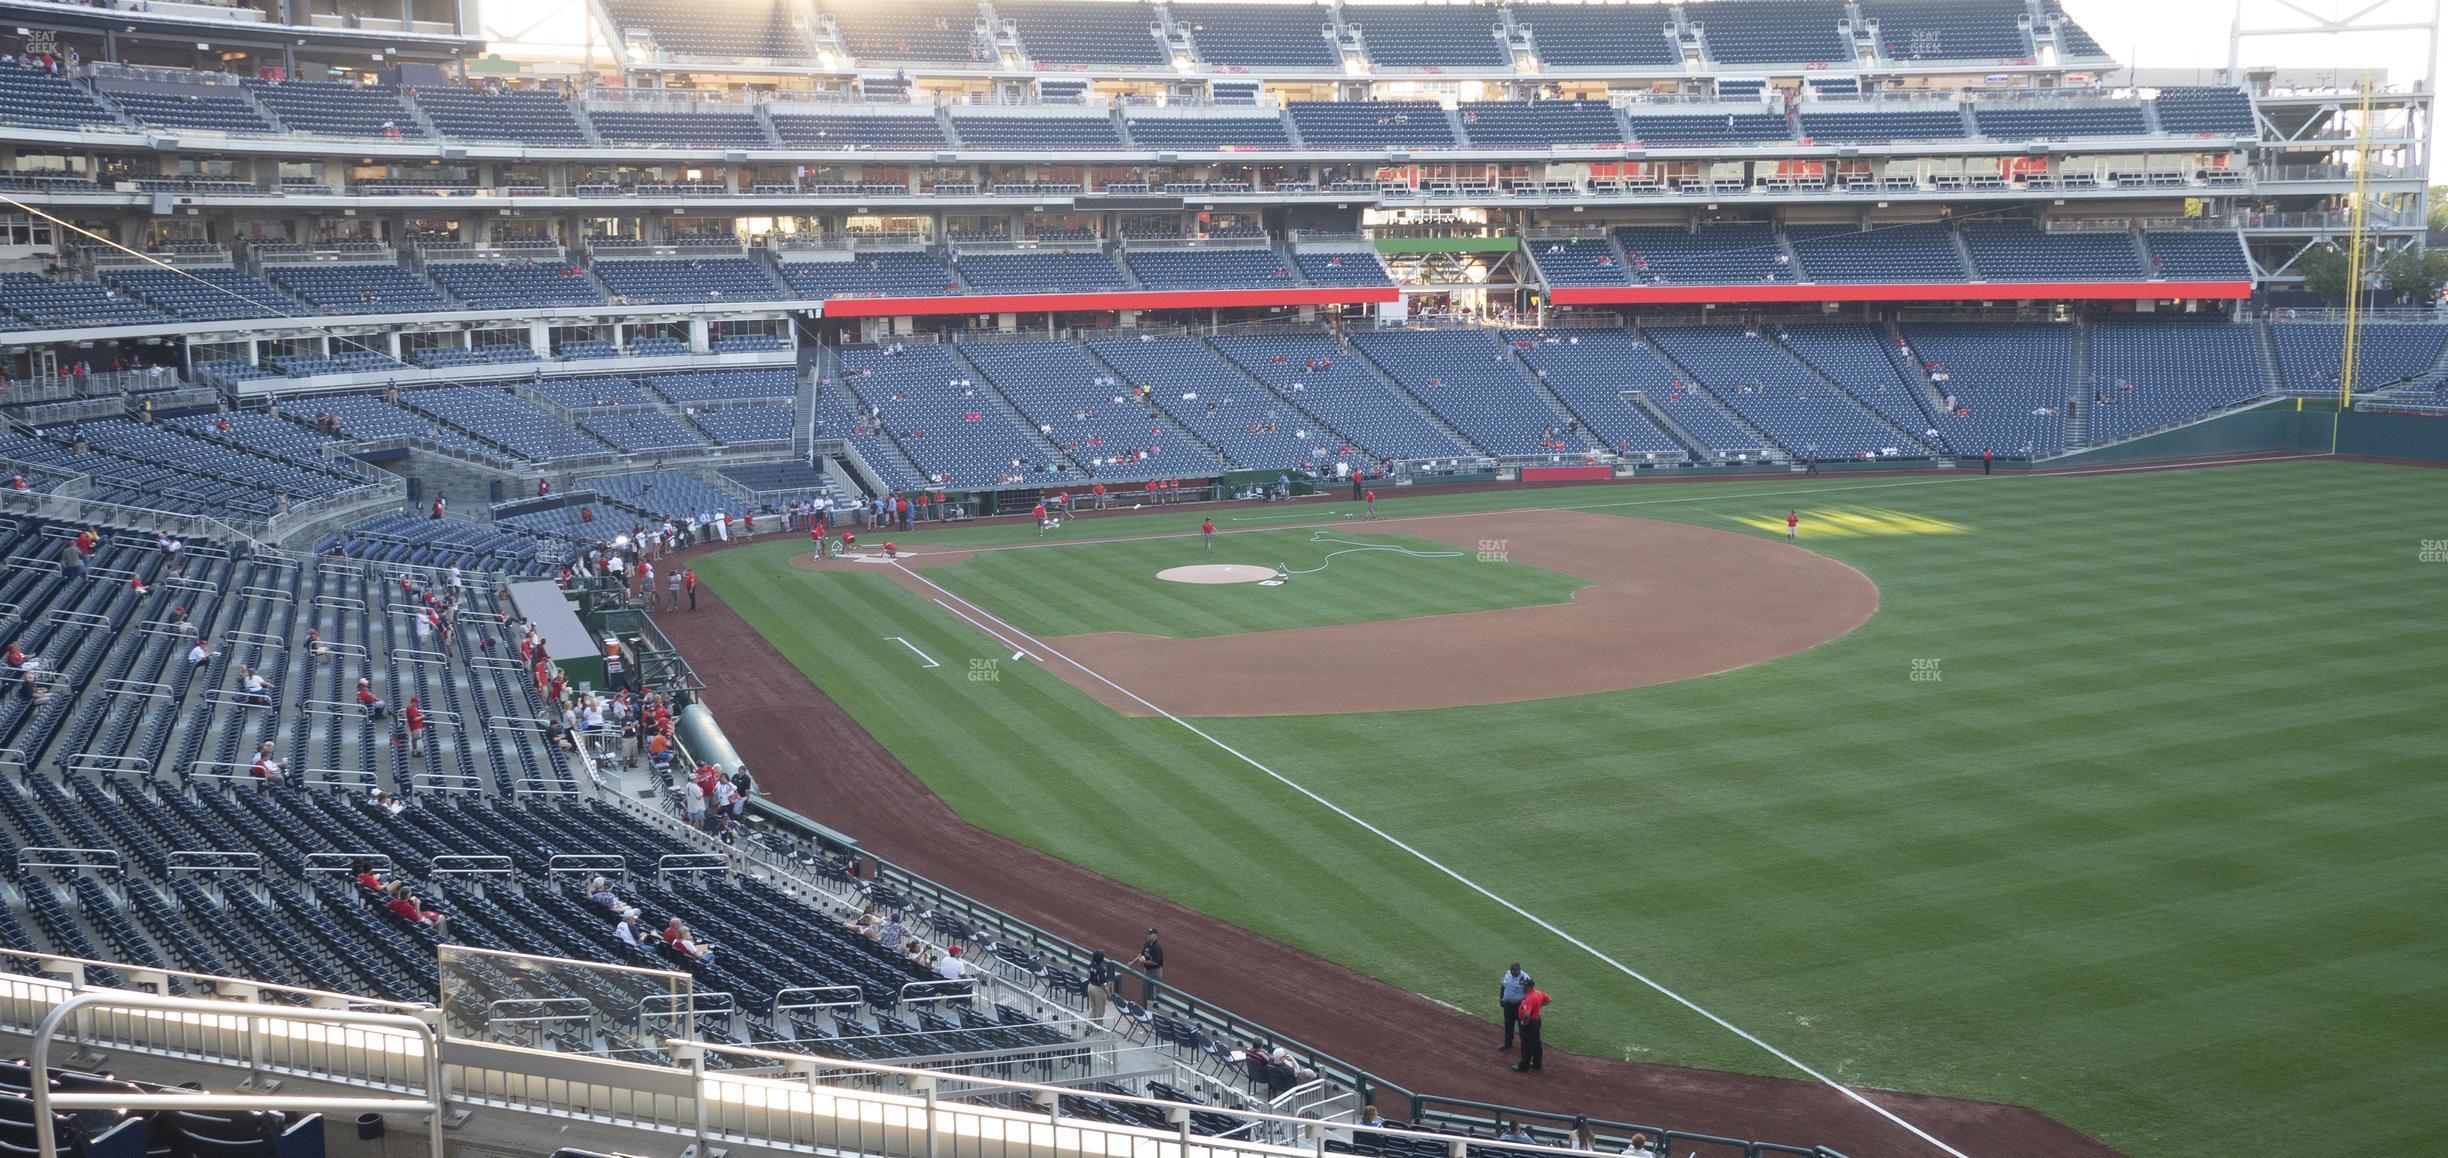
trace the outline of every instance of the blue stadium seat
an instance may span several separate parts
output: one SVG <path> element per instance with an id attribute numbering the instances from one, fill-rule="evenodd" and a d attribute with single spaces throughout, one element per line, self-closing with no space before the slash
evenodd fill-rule
<path id="1" fill-rule="evenodd" d="M 777 139 L 787 147 L 854 151 L 895 150 L 933 152 L 949 148 L 949 143 L 933 113 L 775 113 L 771 118 Z"/>
<path id="2" fill-rule="evenodd" d="M 2090 369 L 2096 384 L 2088 410 L 2088 437 L 2094 444 L 2160 427 L 2273 393 L 2261 360 L 2256 326 L 2204 319 L 2102 319 L 2092 326 Z"/>
<path id="3" fill-rule="evenodd" d="M 1487 453 L 1497 457 L 1543 457 L 1605 448 L 1574 430 L 1576 419 L 1554 406 L 1510 354 L 1507 343 L 1488 330 L 1437 330 L 1433 331 L 1383 331 L 1355 336 L 1354 344 L 1429 409 Z"/>
<path id="4" fill-rule="evenodd" d="M 1993 282 L 2070 282 L 2139 280 L 2146 276 L 2144 262 L 2132 236 L 2125 232 L 2045 232 L 2025 222 L 1984 222 L 1967 225 L 1962 234 L 1980 278 Z"/>
<path id="5" fill-rule="evenodd" d="M 1228 115 L 1166 116 L 1126 113 L 1126 125 L 1131 138 L 1142 149 L 1163 151 L 1266 150 L 1290 150 L 1291 141 L 1281 116 Z"/>
<path id="6" fill-rule="evenodd" d="M 1512 63 L 1504 40 L 1496 33 L 1503 21 L 1496 11 L 1477 5 L 1421 5 L 1397 3 L 1346 3 L 1341 10 L 1345 25 L 1359 31 L 1371 62 L 1383 69 L 1503 68 Z"/>
<path id="7" fill-rule="evenodd" d="M 631 303 L 675 303 L 717 301 L 776 301 L 790 296 L 764 266 L 746 257 L 595 259 L 591 268 L 611 293 Z"/>
<path id="8" fill-rule="evenodd" d="M 1294 262 L 1302 280 L 1314 286 L 1349 287 L 1392 286 L 1392 279 L 1374 252 L 1364 251 L 1343 252 L 1329 251 L 1309 251 L 1294 254 Z"/>
<path id="9" fill-rule="evenodd" d="M 782 261 L 778 269 L 794 294 L 811 299 L 866 297 L 930 297 L 963 292 L 955 275 L 933 256 L 915 251 L 876 251 L 845 254 L 829 259 Z"/>
<path id="10" fill-rule="evenodd" d="M 1200 57 L 1207 64 L 1226 67 L 1324 70 L 1340 68 L 1341 58 L 1332 39 L 1322 30 L 1333 21 L 1327 10 L 1313 3 L 1251 5 L 1239 3 L 1194 2 L 1170 4 L 1169 9 L 1176 27 L 1189 29 Z"/>
<path id="11" fill-rule="evenodd" d="M 1686 9 L 1686 19 L 1704 30 L 1708 57 L 1719 64 L 1820 63 L 1850 63 L 1855 53 L 1839 27 L 1847 18 L 1846 4 L 1839 0 L 1712 0 Z"/>
<path id="12" fill-rule="evenodd" d="M 1053 341 L 966 342 L 962 353 L 1040 432 L 1089 475 L 1109 483 L 1211 476 L 1223 465 L 1157 411 L 1133 398 L 1114 372 L 1094 360 L 1073 343 Z"/>
<path id="13" fill-rule="evenodd" d="M 987 294 L 1098 293 L 1125 291 L 1132 288 L 1129 278 L 1111 256 L 1101 252 L 1036 251 L 1016 253 L 985 253 L 962 256 L 954 263 L 961 277 L 975 292 Z"/>
<path id="14" fill-rule="evenodd" d="M 1877 22 L 1881 55 L 1889 60 L 1912 61 L 1930 60 L 1999 62 L 2032 57 L 2035 51 L 2030 37 L 2018 21 L 2028 14 L 2023 0 L 1861 0 L 1863 18 Z"/>
<path id="15" fill-rule="evenodd" d="M 131 296 L 120 295 L 116 289 L 96 283 L 54 281 L 37 273 L 0 273 L 0 310 L 16 329 L 150 324 L 173 320 Z"/>
<path id="16" fill-rule="evenodd" d="M 517 142 L 548 147 L 581 147 L 590 143 L 587 131 L 578 120 L 569 102 L 555 93 L 530 91 L 507 91 L 491 94 L 456 86 L 433 86 L 408 89 L 410 98 L 446 139 Z"/>
<path id="17" fill-rule="evenodd" d="M 428 138 L 427 132 L 400 98 L 399 90 L 389 87 L 326 81 L 285 81 L 276 83 L 250 79 L 243 82 L 250 93 L 288 128 L 324 135 L 376 138 Z"/>
<path id="18" fill-rule="evenodd" d="M 1955 107 L 1869 111 L 1844 110 L 1820 111 L 1820 106 L 1805 110 L 1799 117 L 1799 136 L 1816 141 L 1860 143 L 1958 139 L 1969 135 L 1963 112 Z"/>
<path id="19" fill-rule="evenodd" d="M 952 116 L 953 129 L 965 146 L 974 149 L 1015 150 L 1050 152 L 1073 150 L 1120 150 L 1127 147 L 1110 116 L 1067 113 L 1052 115 L 1031 115 L 1012 112 L 975 112 L 955 111 Z"/>
<path id="20" fill-rule="evenodd" d="M 2013 105 L 1977 104 L 1972 107 L 1977 133 L 1995 140 L 2063 139 L 2104 136 L 2146 136 L 2149 132 L 2143 109 L 2137 104 L 2080 104 L 2032 107 Z"/>
<path id="21" fill-rule="evenodd" d="M 107 94 L 111 102 L 139 124 L 176 129 L 201 129 L 234 134 L 268 134 L 277 130 L 237 88 L 197 88 L 192 91 L 115 90 Z"/>
<path id="22" fill-rule="evenodd" d="M 117 119 L 84 89 L 74 83 L 23 67 L 12 58 L 0 61 L 0 117 L 10 123 L 30 128 L 77 131 L 96 126 L 116 126 Z"/>
<path id="23" fill-rule="evenodd" d="M 1450 459 L 1476 456 L 1435 426 L 1411 402 L 1366 367 L 1367 358 L 1322 335 L 1215 338 L 1216 348 L 1285 401 L 1342 435 L 1351 448 L 1373 459 Z M 1349 457 L 1339 445 L 1335 457 Z"/>
<path id="24" fill-rule="evenodd" d="M 2152 276 L 2177 281 L 2249 281 L 2254 276 L 2239 233 L 2231 231 L 2150 231 L 2143 234 L 2143 244 L 2150 261 Z"/>
<path id="25" fill-rule="evenodd" d="M 1667 32 L 1672 11 L 1664 6 L 1598 5 L 1536 1 L 1512 5 L 1515 22 L 1531 32 L 1538 57 L 1547 68 L 1579 69 L 1666 68 L 1679 65 L 1683 56 L 1674 37 Z"/>
<path id="26" fill-rule="evenodd" d="M 1794 128 L 1786 116 L 1762 112 L 1733 112 L 1720 114 L 1651 113 L 1637 108 L 1625 111 L 1632 142 L 1656 146 L 1711 146 L 1793 140 Z"/>
<path id="27" fill-rule="evenodd" d="M 606 144 L 656 146 L 679 148 L 771 148 L 777 145 L 761 122 L 752 114 L 721 112 L 677 113 L 618 111 L 590 111 L 589 118 Z"/>
<path id="28" fill-rule="evenodd" d="M 1630 284 L 1629 264 L 1609 239 L 1581 239 L 1525 241 L 1525 248 L 1548 283 L 1557 286 L 1617 286 Z"/>
<path id="29" fill-rule="evenodd" d="M 1608 145 L 1621 143 L 1627 135 L 1612 106 L 1603 101 L 1577 100 L 1501 101 L 1465 102 L 1457 108 L 1466 134 L 1474 146 L 1542 148 L 1552 145 Z"/>
<path id="30" fill-rule="evenodd" d="M 1868 412 L 1846 393 L 1829 385 L 1761 333 L 1734 326 L 1655 327 L 1645 331 L 1662 351 L 1696 375 L 1715 398 L 1796 458 L 1823 460 L 1927 455 L 1917 439 Z"/>
<path id="31" fill-rule="evenodd" d="M 1290 261 L 1270 248 L 1143 248 L 1124 251 L 1125 264 L 1135 278 L 1148 290 L 1223 290 L 1284 288 L 1296 285 Z"/>
<path id="32" fill-rule="evenodd" d="M 623 32 L 643 32 L 666 53 L 724 61 L 747 60 L 808 63 L 788 5 L 773 0 L 620 0 L 606 0 L 605 11 Z"/>
<path id="33" fill-rule="evenodd" d="M 1735 223 L 1704 226 L 1695 232 L 1679 227 L 1642 226 L 1618 228 L 1615 236 L 1624 253 L 1633 284 L 1686 285 L 1730 285 L 1796 281 L 1797 276 L 1771 225 Z"/>
<path id="34" fill-rule="evenodd" d="M 2171 134 L 2231 137 L 2258 137 L 2259 131 L 2252 99 L 2244 90 L 2225 86 L 2172 86 L 2159 89 L 2154 101 L 2161 130 Z"/>
<path id="35" fill-rule="evenodd" d="M 1848 225 L 1796 226 L 1788 231 L 1792 246 L 1809 280 L 1821 283 L 1950 283 L 1968 281 L 1970 274 L 1947 226 L 1935 222 L 1857 227 Z"/>
<path id="36" fill-rule="evenodd" d="M 2001 457 L 2055 454 L 2065 446 L 2066 401 L 2078 385 L 2072 381 L 2073 328 L 2062 324 L 1978 323 L 1916 323 L 1901 327 L 1912 359 L 1931 367 L 1936 389 L 1957 399 L 1962 428 L 1940 424 L 1958 454 L 1973 455 L 1987 450 Z"/>
<path id="37" fill-rule="evenodd" d="M 1040 64 L 1163 66 L 1171 59 L 1164 42 L 1150 31 L 1157 18 L 1152 7 L 1099 0 L 1003 0 L 994 7 L 997 16 L 1014 24 L 1027 58 Z"/>
<path id="38" fill-rule="evenodd" d="M 1286 106 L 1295 129 L 1305 144 L 1320 148 L 1452 147 L 1457 144 L 1447 110 L 1434 101 L 1392 100 L 1357 102 L 1317 101 L 1292 101 Z"/>
<path id="39" fill-rule="evenodd" d="M 444 290 L 468 304 L 482 308 L 507 309 L 525 306 L 562 306 L 602 304 L 606 299 L 605 289 L 577 263 L 555 257 L 543 260 L 429 261 L 425 269 Z"/>

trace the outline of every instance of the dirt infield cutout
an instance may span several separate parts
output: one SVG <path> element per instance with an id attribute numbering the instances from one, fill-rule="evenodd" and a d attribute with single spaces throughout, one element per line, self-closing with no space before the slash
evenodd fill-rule
<path id="1" fill-rule="evenodd" d="M 1767 536 L 1587 512 L 1533 511 L 1397 519 L 1401 532 L 1462 547 L 1487 566 L 1533 565 L 1589 581 L 1568 603 L 1185 639 L 1118 631 L 1048 637 L 1047 669 L 1128 716 L 1154 714 L 1082 669 L 1090 670 L 1181 716 L 1303 715 L 1448 708 L 1529 701 L 1635 688 L 1716 674 L 1780 658 L 1842 636 L 1868 620 L 1878 607 L 1878 591 L 1866 576 L 1843 563 Z M 957 564 L 970 552 L 931 553 L 907 563 L 916 569 Z M 898 580 L 933 598 L 914 577 L 895 569 Z M 980 595 L 979 605 L 995 611 L 993 597 Z"/>

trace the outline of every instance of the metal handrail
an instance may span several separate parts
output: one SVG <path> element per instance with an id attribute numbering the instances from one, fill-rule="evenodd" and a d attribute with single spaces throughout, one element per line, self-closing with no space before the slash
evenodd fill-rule
<path id="1" fill-rule="evenodd" d="M 431 1158 L 445 1158 L 446 1133 L 441 1119 L 449 1111 L 439 1032 L 430 1021 L 409 1015 L 348 1009 L 260 1008 L 220 1001 L 115 991 L 75 993 L 52 1009 L 34 1033 L 27 1066 L 34 1079 L 29 1082 L 38 1158 L 59 1158 L 55 1110 L 109 1110 L 168 1109 L 372 1113 L 397 1112 L 423 1114 L 434 1118 L 428 1133 Z M 60 1029 L 85 1010 L 97 1007 L 154 1012 L 186 1017 L 243 1019 L 252 1025 L 268 1021 L 303 1022 L 393 1030 L 417 1036 L 425 1061 L 427 1094 L 423 1098 L 320 1096 L 288 1094 L 216 1095 L 187 1092 L 146 1094 L 128 1092 L 54 1093 L 46 1079 L 51 1052 Z"/>

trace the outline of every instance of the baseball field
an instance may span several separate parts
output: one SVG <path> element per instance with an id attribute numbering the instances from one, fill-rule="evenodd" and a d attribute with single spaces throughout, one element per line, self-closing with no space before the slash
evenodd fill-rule
<path id="1" fill-rule="evenodd" d="M 1386 498 L 1374 523 L 1331 500 L 1082 516 L 1045 535 L 1015 523 L 893 535 L 904 559 L 808 565 L 804 537 L 707 554 L 697 568 L 716 597 L 967 822 L 1130 886 L 1484 1018 L 1503 964 L 1521 959 L 1555 997 L 1550 1045 L 1586 1056 L 1793 1077 L 1795 1068 L 1693 1005 L 1843 1085 L 2027 1105 L 2128 1154 L 2186 1156 L 2308 1147 L 2342 1155 L 2448 1153 L 2448 704 L 2448 536 L 2448 472 L 2326 460 L 2168 471 L 2039 477 L 1930 476 L 1498 491 Z M 1246 565 L 1289 581 L 1209 586 L 1162 581 L 1159 570 L 1209 563 Z M 1139 913 L 1089 913 L 1113 949 L 1136 946 Z M 813 779 L 790 804 L 821 819 L 849 786 Z M 1884 1154 L 1940 1152 L 1862 1111 Z M 1643 1121 L 1643 1105 L 1556 1107 Z M 1204 553 L 1196 525 L 1211 512 L 1221 533 Z M 721 708 L 745 751 L 754 727 Z"/>

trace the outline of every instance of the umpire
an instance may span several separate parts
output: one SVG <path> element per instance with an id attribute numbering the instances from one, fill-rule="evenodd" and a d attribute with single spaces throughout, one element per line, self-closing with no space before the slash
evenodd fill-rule
<path id="1" fill-rule="evenodd" d="M 1514 962 L 1500 978 L 1500 1003 L 1503 1015 L 1503 1039 L 1498 1049 L 1502 1051 L 1513 1047 L 1521 999 L 1530 986 L 1531 980 L 1522 970 L 1520 963 Z"/>

